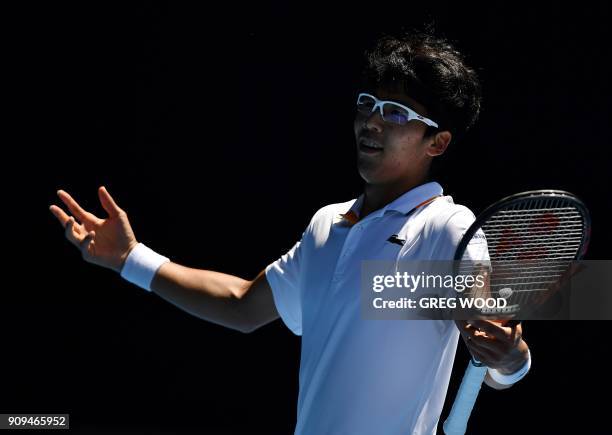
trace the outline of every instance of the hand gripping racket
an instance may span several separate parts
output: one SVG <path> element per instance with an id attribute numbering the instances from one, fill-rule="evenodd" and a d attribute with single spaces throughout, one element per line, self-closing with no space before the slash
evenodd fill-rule
<path id="1" fill-rule="evenodd" d="M 491 266 L 487 291 L 491 297 L 503 297 L 513 301 L 505 313 L 514 313 L 523 318 L 525 310 L 541 304 L 557 289 L 571 267 L 573 261 L 581 259 L 586 251 L 590 235 L 590 218 L 587 208 L 577 197 L 570 193 L 556 190 L 539 190 L 516 194 L 501 200 L 487 208 L 468 229 L 459 244 L 455 254 L 455 272 L 461 269 L 463 264 L 473 268 L 474 254 L 469 245 L 482 247 L 484 233 Z M 465 434 L 468 421 L 487 371 L 487 367 L 471 358 L 449 415 L 443 426 L 446 435 Z"/>

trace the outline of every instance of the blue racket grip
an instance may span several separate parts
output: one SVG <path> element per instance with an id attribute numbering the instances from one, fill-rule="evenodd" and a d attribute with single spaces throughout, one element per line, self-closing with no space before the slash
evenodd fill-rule
<path id="1" fill-rule="evenodd" d="M 465 434 L 467 428 L 467 424 L 481 387 L 487 372 L 487 367 L 477 361 L 472 359 L 468 365 L 449 415 L 443 426 L 444 433 L 447 435 L 461 435 Z"/>

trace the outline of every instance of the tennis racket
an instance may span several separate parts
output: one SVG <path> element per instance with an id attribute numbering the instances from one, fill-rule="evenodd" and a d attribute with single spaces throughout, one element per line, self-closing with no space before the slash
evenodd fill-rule
<path id="1" fill-rule="evenodd" d="M 541 305 L 560 287 L 559 283 L 567 277 L 574 261 L 582 258 L 587 250 L 591 227 L 589 213 L 585 205 L 571 193 L 555 190 L 539 190 L 516 194 L 501 200 L 487 208 L 468 229 L 459 244 L 455 254 L 455 273 L 462 273 L 462 269 L 474 269 L 474 256 L 481 256 L 484 242 L 485 258 L 487 249 L 490 260 L 489 279 L 486 291 L 488 296 L 505 298 L 508 302 L 506 309 L 497 318 L 525 318 L 525 314 Z M 465 434 L 468 421 L 488 368 L 473 358 L 469 362 L 449 415 L 443 426 L 446 435 Z"/>

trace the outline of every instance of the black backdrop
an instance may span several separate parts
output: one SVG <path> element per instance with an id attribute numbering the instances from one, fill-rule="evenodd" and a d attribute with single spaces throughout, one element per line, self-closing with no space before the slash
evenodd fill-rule
<path id="1" fill-rule="evenodd" d="M 341 8 L 332 6 L 200 5 L 75 2 L 24 6 L 5 15 L 9 30 L 5 54 L 6 89 L 9 93 L 3 154 L 5 277 L 1 294 L 0 412 L 70 412 L 73 433 L 131 433 L 157 430 L 172 433 L 291 433 L 295 422 L 300 342 L 278 320 L 247 336 L 200 320 L 125 282 L 111 272 L 83 263 L 48 210 L 59 187 L 71 192 L 86 207 L 101 213 L 95 189 L 103 183 L 129 215 L 138 239 L 180 263 L 250 278 L 293 245 L 318 207 L 356 197 L 363 185 L 356 171 L 352 126 L 355 85 L 363 48 L 383 32 L 391 33 L 433 21 L 439 32 L 454 41 L 483 78 L 484 104 L 480 121 L 463 142 L 455 143 L 437 167 L 447 193 L 476 212 L 505 195 L 535 188 L 559 188 L 577 193 L 592 210 L 594 230 L 589 259 L 607 259 L 610 171 L 608 122 L 610 118 L 609 11 L 603 2 L 561 5 L 507 4 L 472 5 L 355 4 Z M 471 420 L 472 433 L 604 433 L 607 409 L 609 331 L 605 322 L 530 322 L 523 327 L 535 361 L 530 375 L 509 391 L 484 390 Z M 468 357 L 461 345 L 447 401 L 451 401 Z"/>

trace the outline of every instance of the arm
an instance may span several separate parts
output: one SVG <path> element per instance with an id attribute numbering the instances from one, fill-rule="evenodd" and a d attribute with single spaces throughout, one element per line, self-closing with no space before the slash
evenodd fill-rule
<path id="1" fill-rule="evenodd" d="M 278 318 L 271 290 L 263 270 L 254 280 L 248 281 L 235 276 L 213 271 L 188 268 L 171 262 L 163 264 L 156 274 L 151 285 L 152 291 L 187 312 L 200 318 L 246 333 L 250 332 Z"/>
<path id="2" fill-rule="evenodd" d="M 275 307 L 271 289 L 263 271 L 251 281 L 219 272 L 189 268 L 170 262 L 162 265 L 158 270 L 151 284 L 152 291 L 182 309 L 200 318 L 243 332 L 250 332 L 279 317 Z M 69 216 L 59 206 L 51 205 L 50 210 L 64 227 L 66 238 L 79 249 L 84 260 L 113 270 L 119 273 L 131 250 L 138 244 L 125 211 L 120 208 L 104 187 L 100 187 L 98 193 L 100 201 L 108 216 L 102 219 L 85 210 L 66 192 L 59 190 L 58 195 L 74 216 Z"/>

